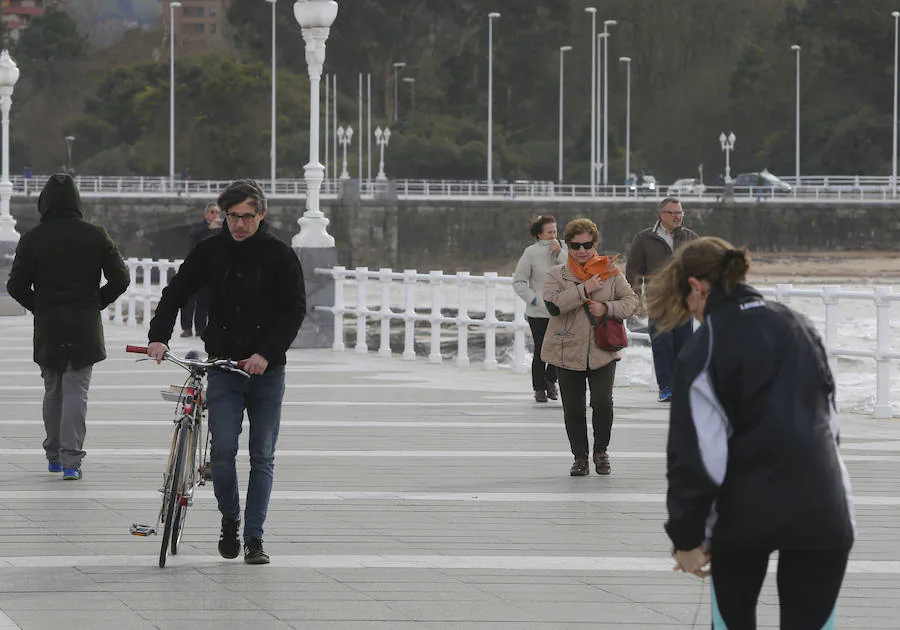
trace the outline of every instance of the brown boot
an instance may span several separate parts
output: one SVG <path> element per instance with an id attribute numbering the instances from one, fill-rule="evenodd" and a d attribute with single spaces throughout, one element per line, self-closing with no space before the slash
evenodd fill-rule
<path id="1" fill-rule="evenodd" d="M 595 454 L 593 458 L 596 468 L 597 475 L 607 475 L 611 474 L 611 467 L 609 457 L 606 451 Z"/>
<path id="2" fill-rule="evenodd" d="M 534 393 L 535 402 L 540 403 L 547 403 L 548 401 L 547 393 L 543 390 L 536 390 Z"/>
<path id="3" fill-rule="evenodd" d="M 576 459 L 572 465 L 570 469 L 570 476 L 587 476 L 589 473 L 589 463 L 587 459 Z"/>

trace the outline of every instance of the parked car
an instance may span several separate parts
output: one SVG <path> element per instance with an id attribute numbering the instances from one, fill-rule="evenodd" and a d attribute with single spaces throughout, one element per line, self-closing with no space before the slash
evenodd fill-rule
<path id="1" fill-rule="evenodd" d="M 760 189 L 759 191 L 755 191 L 763 194 L 784 193 L 788 193 L 792 192 L 792 187 L 788 184 L 765 169 L 763 171 L 754 173 L 745 173 L 739 174 L 733 183 L 736 192 L 740 189 L 746 189 L 740 192 L 747 193 L 747 189 Z"/>
<path id="2" fill-rule="evenodd" d="M 706 191 L 706 186 L 699 180 L 695 178 L 677 179 L 673 184 L 668 187 L 667 194 L 677 196 L 702 196 Z"/>
<path id="3" fill-rule="evenodd" d="M 629 193 L 638 196 L 651 195 L 655 195 L 657 190 L 657 179 L 651 174 L 641 174 L 637 176 L 636 181 L 629 184 Z"/>

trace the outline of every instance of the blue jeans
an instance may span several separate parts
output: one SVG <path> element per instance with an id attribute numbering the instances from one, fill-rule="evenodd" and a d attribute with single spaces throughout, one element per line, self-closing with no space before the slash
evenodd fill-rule
<path id="1" fill-rule="evenodd" d="M 657 382 L 660 393 L 665 388 L 671 388 L 676 360 L 682 348 L 693 333 L 692 321 L 687 323 L 668 332 L 660 333 L 656 331 L 655 322 L 651 320 L 649 324 L 652 351 Z"/>
<path id="2" fill-rule="evenodd" d="M 241 514 L 236 465 L 238 439 L 242 429 L 243 411 L 247 410 L 250 429 L 249 442 L 250 464 L 251 468 L 246 500 L 243 538 L 262 537 L 274 476 L 274 456 L 280 423 L 282 402 L 285 386 L 285 366 L 268 367 L 264 374 L 253 376 L 248 380 L 239 375 L 213 370 L 208 373 L 208 401 L 211 447 L 210 456 L 214 489 L 219 511 L 227 519 L 238 520 Z"/>

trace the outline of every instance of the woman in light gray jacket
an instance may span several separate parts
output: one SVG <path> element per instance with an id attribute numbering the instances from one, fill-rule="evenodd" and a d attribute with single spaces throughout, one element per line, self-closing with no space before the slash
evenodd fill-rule
<path id="1" fill-rule="evenodd" d="M 513 285 L 515 292 L 526 302 L 526 317 L 532 332 L 534 343 L 534 351 L 532 365 L 532 381 L 536 403 L 546 403 L 548 399 L 557 400 L 558 394 L 556 384 L 557 378 L 555 366 L 546 364 L 541 358 L 541 350 L 550 315 L 545 307 L 543 297 L 543 286 L 549 269 L 554 266 L 565 263 L 567 259 L 567 250 L 557 238 L 557 224 L 554 215 L 545 214 L 537 217 L 533 222 L 530 229 L 532 236 L 536 238 L 536 243 L 526 248 L 518 262 L 513 277 Z"/>

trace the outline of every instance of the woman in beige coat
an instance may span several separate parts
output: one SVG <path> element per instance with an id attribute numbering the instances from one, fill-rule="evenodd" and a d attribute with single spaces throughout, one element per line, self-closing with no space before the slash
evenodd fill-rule
<path id="1" fill-rule="evenodd" d="M 586 424 L 586 384 L 589 388 L 594 439 L 593 458 L 598 474 L 610 475 L 611 467 L 607 452 L 613 418 L 613 389 L 616 362 L 621 358 L 619 352 L 609 352 L 598 347 L 595 342 L 588 310 L 597 322 L 606 317 L 624 320 L 633 314 L 640 301 L 611 258 L 598 255 L 595 249 L 599 239 L 598 227 L 589 219 L 575 219 L 567 225 L 564 236 L 568 249 L 568 264 L 553 267 L 548 273 L 543 290 L 545 304 L 551 317 L 540 355 L 544 361 L 555 366 L 563 405 L 566 430 L 575 460 L 570 470 L 571 476 L 583 476 L 589 473 L 588 456 L 590 452 Z"/>
<path id="2" fill-rule="evenodd" d="M 537 241 L 524 251 L 516 266 L 513 278 L 513 287 L 518 296 L 526 303 L 526 315 L 534 342 L 534 351 L 531 371 L 535 402 L 546 403 L 548 399 L 557 400 L 558 396 L 556 372 L 554 366 L 546 364 L 540 357 L 541 348 L 550 317 L 543 302 L 543 286 L 549 269 L 556 265 L 565 263 L 567 259 L 567 251 L 557 239 L 557 224 L 554 215 L 545 214 L 536 218 L 529 229 Z"/>

